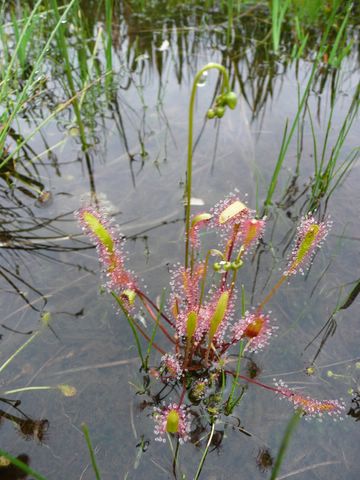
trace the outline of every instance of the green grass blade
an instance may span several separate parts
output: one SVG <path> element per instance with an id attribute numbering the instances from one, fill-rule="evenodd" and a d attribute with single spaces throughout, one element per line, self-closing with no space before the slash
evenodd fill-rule
<path id="1" fill-rule="evenodd" d="M 349 4 L 348 2 L 347 12 L 345 16 L 338 32 L 334 43 L 331 50 L 328 62 L 329 62 L 329 64 L 335 67 L 339 67 L 343 56 L 341 56 L 341 54 L 339 59 L 338 52 L 339 46 L 346 28 L 347 26 L 352 7 L 352 2 L 350 2 Z"/>
<path id="2" fill-rule="evenodd" d="M 35 480 L 48 480 L 31 468 L 25 463 L 9 454 L 1 449 L 0 450 L 0 456 L 4 457 L 8 460 L 14 465 L 28 475 L 32 475 L 33 476 Z"/>
<path id="3" fill-rule="evenodd" d="M 198 480 L 200 476 L 202 469 L 208 453 L 209 448 L 211 444 L 215 429 L 215 423 L 212 423 L 211 429 L 208 441 L 201 459 L 196 473 L 194 479 L 194 480 Z"/>
<path id="4" fill-rule="evenodd" d="M 335 9 L 329 19 L 324 33 L 322 37 L 314 63 L 307 83 L 299 105 L 298 110 L 292 123 L 289 133 L 285 132 L 279 154 L 272 177 L 270 183 L 264 205 L 264 212 L 265 214 L 272 202 L 272 198 L 275 190 L 280 172 L 289 146 L 300 118 L 302 112 L 305 106 L 312 86 L 313 80 L 318 69 L 319 62 L 321 61 L 329 34 L 334 22 L 337 12 Z"/>
<path id="5" fill-rule="evenodd" d="M 99 470 L 96 461 L 95 453 L 91 443 L 91 441 L 88 428 L 86 424 L 82 423 L 81 427 L 84 434 L 87 445 L 89 452 L 92 465 L 95 474 L 96 480 L 101 480 L 101 478 Z"/>
<path id="6" fill-rule="evenodd" d="M 2 373 L 16 356 L 29 344 L 31 343 L 38 334 L 40 332 L 37 332 L 34 334 L 22 345 L 0 366 L 0 373 Z"/>
<path id="7" fill-rule="evenodd" d="M 303 414 L 304 413 L 300 410 L 295 412 L 295 413 L 289 422 L 285 431 L 280 447 L 271 475 L 270 480 L 276 480 L 278 474 L 282 464 L 288 447 L 292 436 Z"/>

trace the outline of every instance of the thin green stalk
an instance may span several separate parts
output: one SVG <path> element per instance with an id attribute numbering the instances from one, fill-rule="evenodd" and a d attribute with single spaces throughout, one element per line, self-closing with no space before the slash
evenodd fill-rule
<path id="1" fill-rule="evenodd" d="M 155 324 L 152 333 L 151 338 L 148 344 L 145 361 L 146 361 L 146 366 L 147 366 L 152 346 L 160 323 L 161 313 L 163 309 L 165 298 L 165 291 L 163 291 L 160 302 L 160 306 L 158 311 L 157 312 Z"/>
<path id="2" fill-rule="evenodd" d="M 204 266 L 204 270 L 201 281 L 201 286 L 199 302 L 199 310 L 200 310 L 205 293 L 205 287 L 208 268 L 208 265 L 210 256 L 216 255 L 220 256 L 223 261 L 224 259 L 224 255 L 218 250 L 214 249 L 210 249 L 207 253 L 205 259 Z"/>
<path id="3" fill-rule="evenodd" d="M 105 24 L 107 40 L 105 51 L 106 64 L 106 68 L 107 72 L 112 72 L 112 29 L 113 7 L 113 0 L 105 0 Z M 111 81 L 111 75 L 108 79 L 108 83 L 112 82 Z"/>
<path id="4" fill-rule="evenodd" d="M 242 316 L 245 316 L 246 307 L 245 290 L 244 284 L 242 284 L 241 287 L 241 300 Z"/>
<path id="5" fill-rule="evenodd" d="M 212 439 L 214 434 L 215 428 L 215 423 L 212 423 L 211 429 L 208 441 L 201 459 L 195 476 L 194 479 L 194 480 L 198 480 L 200 476 L 203 466 L 204 462 L 205 462 Z"/>
<path id="6" fill-rule="evenodd" d="M 233 8 L 234 10 L 233 0 L 227 0 L 227 12 L 228 18 L 227 37 L 227 47 L 230 48 L 231 40 L 231 35 L 233 24 Z"/>
<path id="7" fill-rule="evenodd" d="M 237 361 L 237 365 L 235 375 L 233 378 L 232 386 L 227 403 L 229 413 L 230 413 L 237 402 L 234 403 L 233 399 L 237 385 L 238 378 L 240 373 L 241 363 L 243 357 L 244 349 L 246 344 L 244 341 L 240 341 L 240 345 L 238 357 Z"/>
<path id="8" fill-rule="evenodd" d="M 332 124 L 332 118 L 334 109 L 334 105 L 332 101 L 330 116 L 327 126 L 325 142 L 323 147 L 321 161 L 317 171 L 312 188 L 312 192 L 309 209 L 311 210 L 317 207 L 320 198 L 324 197 L 335 177 L 339 176 L 335 184 L 337 184 L 356 159 L 357 157 L 356 149 L 351 152 L 345 159 L 340 166 L 336 168 L 340 153 L 354 121 L 357 117 L 359 108 L 359 97 L 360 87 L 356 92 L 353 101 L 341 127 L 340 132 L 332 149 L 326 165 L 324 165 L 329 133 L 331 132 Z M 335 189 L 332 185 L 331 192 Z"/>
<path id="9" fill-rule="evenodd" d="M 101 35 L 101 30 L 99 30 L 97 37 L 96 36 L 94 47 L 89 60 L 89 66 L 87 70 L 87 74 L 83 83 L 83 87 L 81 97 L 80 95 L 79 106 L 80 110 L 81 110 L 83 102 L 84 102 L 86 92 L 89 85 L 90 73 L 92 72 L 93 68 L 95 65 L 95 60 L 97 56 L 99 48 L 100 41 Z M 106 75 L 108 74 L 107 72 Z"/>
<path id="10" fill-rule="evenodd" d="M 97 465 L 96 460 L 95 454 L 92 446 L 88 428 L 86 424 L 82 422 L 81 427 L 87 444 L 93 469 L 95 474 L 96 480 L 101 480 L 101 478 L 99 470 Z"/>
<path id="11" fill-rule="evenodd" d="M 291 419 L 288 424 L 282 440 L 278 454 L 276 458 L 275 462 L 270 479 L 271 480 L 276 480 L 279 471 L 284 459 L 286 451 L 289 445 L 292 436 L 303 414 L 302 410 L 297 410 Z"/>
<path id="12" fill-rule="evenodd" d="M 22 345 L 0 366 L 0 373 L 2 373 L 5 369 L 11 362 L 26 346 L 30 344 L 39 333 L 40 332 L 37 332 L 34 334 Z"/>
<path id="13" fill-rule="evenodd" d="M 5 451 L 1 449 L 0 450 L 0 456 L 5 458 L 18 468 L 28 475 L 29 475 L 33 476 L 35 480 L 47 480 L 47 479 L 28 466 L 27 464 L 18 459 L 18 458 L 14 457 Z"/>
<path id="14" fill-rule="evenodd" d="M 349 171 L 352 166 L 359 157 L 360 155 L 360 148 L 356 148 L 355 150 L 354 148 L 346 158 L 342 164 L 334 173 L 333 178 L 338 177 L 332 188 L 330 190 L 327 195 L 327 201 L 335 190 L 340 182 Z"/>
<path id="15" fill-rule="evenodd" d="M 314 168 L 314 174 L 315 178 L 317 178 L 319 170 L 318 163 L 318 152 L 316 135 L 313 120 L 310 110 L 308 106 L 308 110 L 310 122 L 311 132 L 313 140 L 313 144 Z"/>
<path id="16" fill-rule="evenodd" d="M 129 324 L 134 336 L 137 347 L 138 353 L 142 363 L 143 368 L 145 368 L 145 361 L 142 352 L 141 345 L 137 331 L 134 323 L 131 317 L 126 309 L 123 304 L 123 303 L 119 297 L 113 292 L 111 292 L 112 296 L 113 296 L 123 312 Z"/>
<path id="17" fill-rule="evenodd" d="M 30 391 L 34 391 L 51 390 L 57 389 L 57 387 L 49 386 L 34 386 L 30 387 L 25 387 L 9 390 L 2 393 L 5 395 L 10 395 L 14 394 L 19 393 Z"/>
<path id="18" fill-rule="evenodd" d="M 179 447 L 180 445 L 178 437 L 177 439 L 175 451 L 172 442 L 171 437 L 169 433 L 167 433 L 167 437 L 169 442 L 171 453 L 173 458 L 172 467 L 175 480 L 177 478 L 176 471 L 178 461 Z"/>
<path id="19" fill-rule="evenodd" d="M 187 165 L 187 176 L 184 195 L 186 199 L 186 235 L 185 258 L 185 268 L 187 268 L 189 263 L 189 244 L 191 201 L 192 177 L 192 165 L 193 141 L 194 106 L 196 93 L 198 84 L 203 74 L 207 71 L 213 69 L 219 70 L 223 76 L 222 91 L 229 90 L 229 79 L 227 71 L 224 66 L 214 63 L 209 63 L 200 70 L 196 75 L 193 82 L 189 105 L 189 115 L 188 138 Z"/>

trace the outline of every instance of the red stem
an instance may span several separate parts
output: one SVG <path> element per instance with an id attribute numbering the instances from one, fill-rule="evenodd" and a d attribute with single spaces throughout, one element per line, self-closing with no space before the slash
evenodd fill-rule
<path id="1" fill-rule="evenodd" d="M 264 384 L 263 383 L 245 376 L 236 373 L 230 370 L 225 370 L 225 373 L 230 374 L 235 377 L 241 378 L 242 379 L 248 382 L 256 385 L 271 391 L 287 396 L 285 391 L 283 389 L 279 389 L 275 387 Z"/>
<path id="2" fill-rule="evenodd" d="M 179 404 L 179 408 L 180 407 L 184 399 L 186 391 L 186 386 L 187 385 L 183 384 L 183 388 L 179 401 L 178 406 Z"/>
<path id="3" fill-rule="evenodd" d="M 161 316 L 162 318 L 174 328 L 175 328 L 175 324 L 164 314 L 150 298 L 144 293 L 140 290 L 136 288 L 135 287 L 135 292 L 142 298 L 146 300 Z"/>
<path id="4" fill-rule="evenodd" d="M 157 323 L 159 327 L 164 334 L 171 342 L 175 344 L 175 340 L 173 338 L 168 332 L 164 326 L 160 324 L 160 320 L 154 313 L 149 306 L 144 298 L 141 298 L 142 302 L 146 309 L 149 314 L 154 321 L 156 323 Z"/>
<path id="5" fill-rule="evenodd" d="M 133 322 L 136 327 L 139 331 L 149 343 L 151 341 L 151 339 L 143 330 L 133 319 Z M 165 351 L 154 342 L 152 342 L 152 346 L 156 349 L 163 355 L 167 354 L 166 353 Z"/>
<path id="6" fill-rule="evenodd" d="M 227 261 L 228 262 L 230 261 L 234 245 L 240 226 L 240 224 L 235 224 L 233 230 L 232 237 L 228 248 Z M 225 286 L 228 274 L 228 271 L 227 271 L 223 274 L 222 279 L 221 291 L 222 290 L 223 290 Z"/>

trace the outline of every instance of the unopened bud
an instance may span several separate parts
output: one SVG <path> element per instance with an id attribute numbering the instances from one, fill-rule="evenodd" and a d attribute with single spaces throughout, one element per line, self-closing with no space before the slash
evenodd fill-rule
<path id="1" fill-rule="evenodd" d="M 231 91 L 226 94 L 225 93 L 224 100 L 226 105 L 229 106 L 230 109 L 235 109 L 235 108 L 237 104 L 237 95 L 232 91 Z"/>
<path id="2" fill-rule="evenodd" d="M 216 116 L 219 118 L 222 118 L 224 116 L 225 112 L 225 107 L 221 106 L 217 106 L 219 107 L 216 107 L 214 111 Z"/>

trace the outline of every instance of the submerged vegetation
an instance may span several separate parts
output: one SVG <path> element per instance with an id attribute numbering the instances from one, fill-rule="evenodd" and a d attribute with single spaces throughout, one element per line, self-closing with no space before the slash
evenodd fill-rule
<path id="1" fill-rule="evenodd" d="M 359 279 L 354 267 L 358 237 L 355 219 L 357 174 L 360 86 L 358 45 L 360 12 L 357 2 L 334 0 L 201 0 L 195 1 L 117 0 L 30 0 L 22 2 L 0 2 L 0 271 L 1 287 L 0 435 L 7 440 L 0 451 L 0 474 L 7 478 L 53 478 L 56 468 L 81 478 L 89 468 L 98 480 L 105 474 L 137 478 L 218 478 L 238 472 L 240 457 L 244 474 L 253 479 L 271 469 L 271 478 L 276 479 L 294 442 L 301 449 L 310 429 L 319 442 L 334 426 L 324 422 L 315 434 L 314 424 L 303 426 L 302 418 L 359 419 L 359 362 L 353 316 L 359 293 Z M 95 298 L 93 277 L 97 269 L 88 243 L 73 220 L 73 211 L 97 251 L 103 274 L 102 290 L 110 291 L 120 313 L 114 314 L 102 297 Z M 289 411 L 271 402 L 274 394 L 291 402 L 296 412 L 289 422 Z M 172 458 L 159 462 L 156 447 L 162 456 L 167 439 Z M 221 469 L 210 452 L 222 449 Z M 126 445 L 118 458 L 110 454 L 119 443 Z M 119 365 L 142 365 L 123 374 Z M 81 449 L 83 460 L 64 457 Z M 61 434 L 57 440 L 51 428 L 57 421 Z M 51 444 L 52 459 L 39 447 Z M 91 458 L 84 468 L 87 446 Z M 30 460 L 45 477 L 30 468 Z M 339 443 L 345 434 L 338 425 Z M 117 367 L 115 377 L 105 371 Z M 327 248 L 318 251 L 326 238 Z"/>

